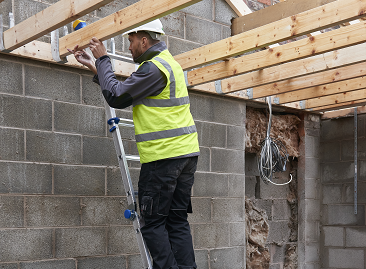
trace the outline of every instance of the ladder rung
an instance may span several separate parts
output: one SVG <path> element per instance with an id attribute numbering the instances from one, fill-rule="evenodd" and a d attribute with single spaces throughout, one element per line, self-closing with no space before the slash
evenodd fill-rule
<path id="1" fill-rule="evenodd" d="M 121 122 L 117 125 L 120 126 L 132 128 L 134 128 L 134 124 L 130 124 Z"/>
<path id="2" fill-rule="evenodd" d="M 133 120 L 130 119 L 120 118 L 119 119 L 118 125 L 120 126 L 133 128 L 134 127 Z"/>
<path id="3" fill-rule="evenodd" d="M 140 161 L 140 157 L 136 155 L 126 155 L 126 160 L 131 161 L 138 161 L 139 162 Z"/>

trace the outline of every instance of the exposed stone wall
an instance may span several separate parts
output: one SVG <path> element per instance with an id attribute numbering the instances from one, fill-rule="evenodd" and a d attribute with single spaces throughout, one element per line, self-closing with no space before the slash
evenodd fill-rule
<path id="1" fill-rule="evenodd" d="M 251 199 L 246 202 L 247 218 L 247 238 L 248 242 L 247 249 L 247 268 L 296 268 L 297 264 L 298 218 L 297 170 L 297 159 L 290 157 L 285 173 L 274 173 L 274 181 L 280 183 L 288 181 L 291 173 L 293 180 L 289 185 L 281 186 L 268 185 L 263 183 L 259 176 L 257 165 L 257 156 L 260 151 L 260 144 L 266 134 L 268 123 L 268 114 L 263 110 L 251 108 L 247 107 L 246 135 L 246 195 Z M 284 114 L 274 114 L 272 120 L 271 137 L 280 140 L 285 146 L 291 156 L 299 157 L 299 139 L 298 126 L 301 121 L 296 115 Z M 261 224 L 262 229 L 258 229 L 258 223 Z M 257 240 L 250 240 L 253 236 Z M 263 242 L 261 245 L 257 242 Z"/>
<path id="2" fill-rule="evenodd" d="M 102 98 L 99 87 L 91 82 L 92 73 L 59 65 L 48 64 L 1 54 L 0 61 L 0 268 L 59 268 L 63 269 L 104 268 L 142 268 L 132 225 L 122 217 L 126 204 L 113 143 L 107 127 Z M 193 213 L 190 218 L 198 268 L 203 269 L 245 269 L 245 221 L 244 217 L 245 141 L 245 102 L 228 97 L 207 95 L 190 91 L 191 108 L 198 130 L 201 154 L 193 192 Z M 236 16 L 224 0 L 203 1 L 161 19 L 168 35 L 163 38 L 174 55 L 230 36 L 230 19 Z M 16 24 L 57 1 L 15 0 L 5 0 L 0 5 L 0 13 L 6 18 L 9 11 L 14 12 Z M 90 23 L 136 1 L 115 1 L 83 18 Z M 122 134 L 126 153 L 137 154 L 133 132 L 128 130 Z M 118 52 L 128 55 L 127 41 L 119 36 L 115 38 Z M 129 163 L 135 189 L 139 171 L 139 164 Z M 132 112 L 130 108 L 117 111 L 118 116 L 132 119 Z M 49 35 L 40 39 L 49 43 Z"/>
<path id="3" fill-rule="evenodd" d="M 354 212 L 354 176 L 355 172 L 354 163 L 354 117 L 326 120 L 322 121 L 321 126 L 321 183 L 322 187 L 321 191 L 322 213 L 321 243 L 322 247 L 322 268 L 366 268 L 366 262 L 365 258 L 366 248 L 366 229 L 365 216 L 366 196 L 365 197 L 366 178 L 365 167 L 366 161 L 365 149 L 366 133 L 365 129 L 366 115 L 358 115 L 358 148 L 357 152 L 358 158 L 358 190 L 357 188 L 358 197 L 357 216 Z"/>
<path id="4" fill-rule="evenodd" d="M 259 212 L 265 212 L 264 218 L 268 218 L 268 224 L 269 228 L 268 235 L 263 232 L 261 236 L 265 238 L 265 246 L 268 251 L 270 256 L 269 261 L 269 267 L 259 267 L 262 268 L 269 268 L 273 269 L 282 268 L 292 268 L 284 266 L 286 264 L 297 264 L 298 230 L 297 209 L 298 211 L 297 184 L 297 160 L 291 160 L 287 165 L 287 171 L 283 173 L 275 173 L 276 182 L 284 182 L 288 180 L 290 172 L 293 176 L 293 180 L 289 185 L 281 186 L 267 185 L 260 179 L 257 166 L 256 154 L 247 154 L 246 155 L 246 195 L 252 202 Z M 257 259 L 262 260 L 263 256 Z M 255 267 L 246 267 L 249 268 L 257 268 Z"/>

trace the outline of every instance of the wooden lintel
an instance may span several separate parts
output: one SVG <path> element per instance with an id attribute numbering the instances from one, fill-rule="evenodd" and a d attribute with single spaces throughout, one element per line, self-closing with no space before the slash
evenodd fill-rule
<path id="1" fill-rule="evenodd" d="M 225 0 L 238 16 L 243 16 L 252 13 L 251 9 L 249 8 L 243 0 Z"/>
<path id="2" fill-rule="evenodd" d="M 339 118 L 348 117 L 354 117 L 355 108 L 347 108 L 339 110 L 325 112 L 321 117 L 322 120 L 329 119 Z M 358 107 L 357 108 L 357 114 L 366 114 L 366 106 L 360 106 Z M 360 102 L 365 102 L 364 100 Z"/>
<path id="3" fill-rule="evenodd" d="M 366 10 L 366 1 L 352 0 L 339 0 L 311 10 L 311 12 L 305 12 L 275 22 L 216 42 L 175 56 L 175 58 L 180 64 L 184 70 L 200 66 L 242 54 L 253 50 L 262 48 L 282 41 L 313 32 L 336 25 L 345 21 L 353 20 L 364 16 L 364 14 L 360 15 L 360 10 Z M 310 43 L 312 43 L 311 38 L 310 36 Z M 273 50 L 279 48 L 275 47 Z"/>
<path id="4" fill-rule="evenodd" d="M 277 95 L 278 103 L 281 104 L 293 102 L 321 97 L 340 93 L 344 93 L 355 90 L 366 88 L 366 81 L 365 77 L 352 78 L 354 79 L 345 80 L 328 84 L 317 86 L 295 91 L 285 93 Z"/>
<path id="5" fill-rule="evenodd" d="M 93 37 L 96 37 L 102 41 L 106 40 L 124 32 L 132 29 L 153 20 L 169 14 L 195 3 L 196 3 L 202 0 L 161 0 L 157 1 L 153 0 L 144 0 L 138 2 L 123 9 L 93 23 L 77 31 L 63 37 L 59 39 L 60 55 L 61 58 L 70 54 L 67 49 L 72 48 L 77 44 L 81 48 L 86 48 Z"/>
<path id="6" fill-rule="evenodd" d="M 312 110 L 317 111 L 319 110 L 315 108 L 330 106 L 333 105 L 340 105 L 343 103 L 357 101 L 366 99 L 366 89 L 360 89 L 362 90 L 358 90 L 342 93 L 311 99 L 305 101 L 305 109 L 314 109 Z"/>
<path id="7" fill-rule="evenodd" d="M 4 47 L 8 50 L 13 50 L 50 32 L 71 22 L 76 19 L 85 15 L 98 8 L 111 2 L 113 0 L 60 0 L 60 1 L 50 6 L 44 10 L 31 17 L 30 17 L 4 32 Z"/>
<path id="8" fill-rule="evenodd" d="M 77 62 L 73 55 L 68 56 L 68 62 L 64 64 L 60 64 L 54 61 L 51 52 L 51 44 L 35 40 L 9 53 L 11 55 L 49 63 L 61 65 L 79 69 L 88 70 L 89 69 Z M 128 63 L 120 61 L 115 61 L 115 74 L 119 76 L 126 77 L 130 76 L 135 70 L 135 64 Z M 205 83 L 207 84 L 200 85 L 196 87 L 193 87 L 189 90 L 208 93 L 216 95 L 220 95 L 216 92 L 214 83 Z M 247 99 L 245 95 L 241 92 L 237 92 L 226 95 L 232 97 L 240 99 Z M 7 55 L 7 53 L 0 52 L 0 60 L 2 55 Z"/>
<path id="9" fill-rule="evenodd" d="M 334 81 L 351 78 L 352 74 L 346 75 L 343 70 L 339 74 L 335 73 L 331 78 L 332 69 L 338 68 L 349 65 L 355 64 L 366 60 L 366 43 L 361 44 L 345 48 L 299 60 L 279 65 L 237 76 L 222 80 L 222 87 L 226 93 L 244 90 L 249 88 L 253 88 L 253 99 L 268 96 L 299 89 L 313 86 L 332 82 L 333 81 L 326 82 L 326 76 L 329 75 L 330 79 L 334 79 Z M 315 74 L 325 70 L 324 73 Z M 314 74 L 314 78 L 312 77 L 311 74 Z M 321 74 L 328 74 L 323 76 Z"/>
<path id="10" fill-rule="evenodd" d="M 51 44 L 35 40 L 9 53 L 12 55 L 35 60 L 49 63 L 58 64 L 53 59 L 51 51 Z M 128 77 L 131 73 L 135 71 L 135 66 L 134 64 L 118 61 L 116 61 L 115 64 L 116 74 L 124 77 Z M 87 70 L 89 69 L 77 62 L 73 55 L 68 57 L 68 62 L 64 64 L 60 64 L 60 65 L 72 67 Z M 0 52 L 0 57 L 5 54 Z"/>
<path id="11" fill-rule="evenodd" d="M 188 72 L 188 81 L 190 85 L 197 85 L 208 82 L 226 78 L 249 72 L 254 71 L 307 57 L 350 46 L 365 42 L 366 38 L 366 22 L 360 22 L 360 23 L 321 34 L 286 44 L 264 51 L 257 52 L 227 61 L 197 69 Z"/>
<path id="12" fill-rule="evenodd" d="M 232 35 L 239 34 L 262 26 L 297 14 L 329 3 L 336 0 L 288 0 L 286 1 L 280 1 L 283 3 L 278 3 L 272 6 L 256 11 L 252 14 L 237 18 L 233 19 L 232 24 Z"/>

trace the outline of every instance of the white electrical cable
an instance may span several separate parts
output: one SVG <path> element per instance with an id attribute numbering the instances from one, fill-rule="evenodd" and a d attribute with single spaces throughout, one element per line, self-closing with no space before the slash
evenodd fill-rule
<path id="1" fill-rule="evenodd" d="M 276 171 L 282 172 L 286 171 L 286 164 L 288 156 L 287 151 L 283 144 L 279 140 L 274 140 L 270 137 L 270 133 L 272 118 L 272 111 L 271 96 L 266 98 L 269 108 L 269 121 L 267 129 L 266 137 L 261 143 L 261 150 L 260 154 L 258 158 L 258 167 L 260 176 L 264 183 L 268 184 L 269 182 L 276 186 L 280 186 L 289 184 L 292 180 L 292 176 L 290 173 L 290 180 L 285 183 L 276 183 L 272 181 L 273 175 Z"/>

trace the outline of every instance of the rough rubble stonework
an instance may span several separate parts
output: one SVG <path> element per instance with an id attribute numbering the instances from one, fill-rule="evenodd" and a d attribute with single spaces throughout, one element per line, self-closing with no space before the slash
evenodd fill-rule
<path id="1" fill-rule="evenodd" d="M 291 181 L 289 185 L 289 190 L 290 190 L 287 196 L 287 201 L 290 206 L 291 214 L 290 221 L 288 225 L 290 229 L 290 234 L 289 241 L 292 242 L 297 242 L 298 240 L 298 206 L 297 185 L 297 170 L 292 168 L 291 173 L 293 177 L 292 183 Z M 296 165 L 297 167 L 297 162 Z M 294 165 L 293 163 L 292 166 Z"/>
<path id="2" fill-rule="evenodd" d="M 289 156 L 295 157 L 299 157 L 299 138 L 298 129 L 297 125 L 302 121 L 296 116 L 287 114 L 288 115 L 273 115 L 270 136 L 282 142 L 286 148 Z M 246 152 L 253 153 L 258 153 L 260 150 L 260 145 L 261 141 L 265 138 L 267 130 L 268 122 L 268 117 L 263 110 L 256 109 L 248 107 L 247 110 L 246 133 Z"/>
<path id="3" fill-rule="evenodd" d="M 269 231 L 268 217 L 267 216 L 266 211 L 255 206 L 251 200 L 246 197 L 245 201 L 246 219 L 246 236 L 247 240 L 246 249 L 246 268 L 266 269 L 269 268 L 270 256 L 266 243 Z"/>

